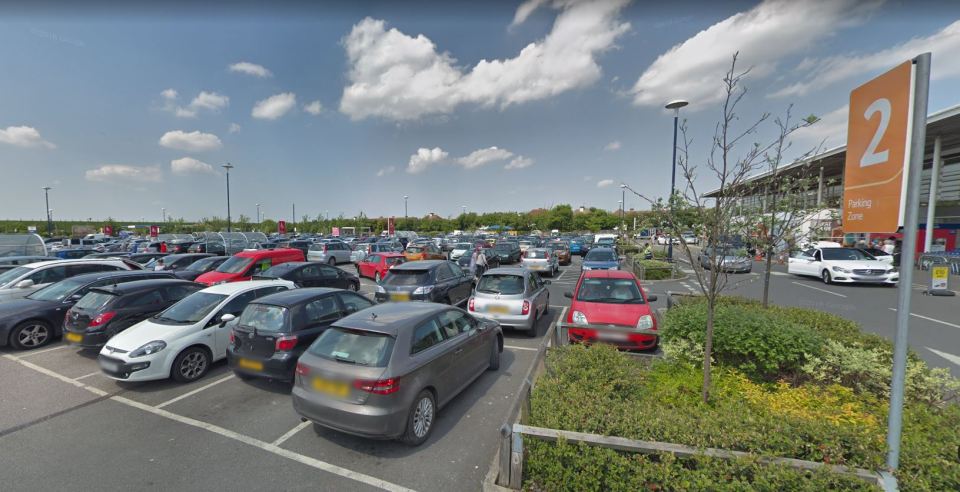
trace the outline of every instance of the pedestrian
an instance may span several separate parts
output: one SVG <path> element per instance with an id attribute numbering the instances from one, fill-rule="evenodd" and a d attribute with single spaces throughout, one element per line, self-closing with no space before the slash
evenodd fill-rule
<path id="1" fill-rule="evenodd" d="M 883 251 L 889 255 L 893 255 L 895 248 L 895 239 L 892 235 L 884 242 Z"/>
<path id="2" fill-rule="evenodd" d="M 653 254 L 650 243 L 646 241 L 642 254 L 643 254 L 643 258 L 648 260 L 653 259 Z"/>
<path id="3" fill-rule="evenodd" d="M 165 253 L 168 251 L 166 242 L 165 241 L 160 243 L 159 252 L 164 253 Z"/>
<path id="4" fill-rule="evenodd" d="M 476 275 L 479 248 L 475 248 L 471 255 L 470 260 L 469 269 L 472 274 Z"/>
<path id="5" fill-rule="evenodd" d="M 477 271 L 477 277 L 482 276 L 486 269 L 487 265 L 487 261 L 485 253 L 479 248 L 477 250 L 477 257 L 476 261 Z"/>

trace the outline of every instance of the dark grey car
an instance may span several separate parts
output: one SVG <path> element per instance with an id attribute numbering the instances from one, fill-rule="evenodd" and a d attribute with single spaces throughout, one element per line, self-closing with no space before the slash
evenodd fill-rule
<path id="1" fill-rule="evenodd" d="M 503 346 L 502 330 L 496 321 L 475 318 L 460 309 L 433 303 L 389 303 L 371 307 L 337 321 L 318 338 L 298 360 L 292 396 L 294 409 L 305 421 L 350 434 L 379 439 L 399 439 L 410 445 L 421 445 L 430 435 L 438 411 L 486 370 L 498 370 Z"/>
<path id="2" fill-rule="evenodd" d="M 474 275 L 452 262 L 444 260 L 422 260 L 405 263 L 392 267 L 388 276 L 376 287 L 375 300 L 379 303 L 390 301 L 422 301 L 444 303 L 452 305 L 459 305 L 466 302 L 472 291 L 474 280 Z"/>

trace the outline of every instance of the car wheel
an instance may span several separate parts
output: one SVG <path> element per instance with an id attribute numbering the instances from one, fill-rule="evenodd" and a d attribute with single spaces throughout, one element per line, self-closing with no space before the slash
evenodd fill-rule
<path id="1" fill-rule="evenodd" d="M 493 342 L 491 352 L 490 360 L 488 370 L 495 371 L 499 370 L 501 361 L 501 354 L 499 336 Z"/>
<path id="2" fill-rule="evenodd" d="M 405 434 L 401 437 L 401 441 L 410 446 L 418 446 L 427 440 L 430 434 L 436 415 L 436 406 L 434 398 L 431 392 L 427 390 L 422 390 L 414 401 L 413 405 L 408 416 Z"/>
<path id="3" fill-rule="evenodd" d="M 537 336 L 538 328 L 539 321 L 540 317 L 538 312 L 535 312 L 533 321 L 531 327 L 527 332 L 527 336 L 533 338 Z"/>
<path id="4" fill-rule="evenodd" d="M 44 345 L 50 341 L 52 337 L 52 327 L 46 322 L 39 320 L 33 320 L 20 323 L 13 329 L 10 338 L 10 343 L 15 349 L 22 350 L 32 349 L 40 347 Z"/>
<path id="5" fill-rule="evenodd" d="M 544 307 L 542 315 L 544 315 L 544 316 L 548 314 L 550 309 L 550 302 L 549 293 L 547 296 L 546 303 Z"/>
<path id="6" fill-rule="evenodd" d="M 330 266 L 336 266 L 336 259 L 335 257 L 331 257 L 328 262 Z"/>
<path id="7" fill-rule="evenodd" d="M 376 272 L 374 278 L 376 283 L 378 284 L 381 282 L 382 278 L 380 272 Z"/>
<path id="8" fill-rule="evenodd" d="M 825 269 L 822 273 L 821 277 L 824 283 L 828 285 L 832 283 L 832 281 L 830 273 L 826 270 Z"/>
<path id="9" fill-rule="evenodd" d="M 359 292 L 360 288 L 360 283 L 358 282 L 354 283 L 351 283 L 351 286 L 350 290 L 352 290 L 354 292 Z"/>
<path id="10" fill-rule="evenodd" d="M 209 369 L 211 361 L 209 356 L 206 351 L 199 347 L 190 347 L 179 354 L 173 363 L 172 372 L 173 379 L 180 382 L 192 382 L 202 377 Z"/>

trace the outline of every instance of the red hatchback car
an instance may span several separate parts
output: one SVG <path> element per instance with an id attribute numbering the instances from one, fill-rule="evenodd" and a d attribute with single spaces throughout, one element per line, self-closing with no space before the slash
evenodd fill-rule
<path id="1" fill-rule="evenodd" d="M 357 263 L 358 276 L 370 278 L 379 283 L 382 279 L 386 277 L 391 267 L 404 263 L 407 259 L 403 253 L 370 253 L 363 260 Z"/>
<path id="2" fill-rule="evenodd" d="M 618 270 L 591 270 L 584 271 L 577 284 L 574 292 L 568 292 L 564 295 L 573 299 L 565 322 L 574 325 L 613 325 L 629 328 L 657 330 L 657 323 L 650 302 L 656 301 L 656 296 L 646 294 L 642 288 L 639 281 L 632 272 Z M 588 343 L 601 342 L 610 343 L 624 350 L 643 350 L 652 349 L 657 346 L 657 337 L 652 335 L 571 327 L 567 330 L 570 342 Z"/>

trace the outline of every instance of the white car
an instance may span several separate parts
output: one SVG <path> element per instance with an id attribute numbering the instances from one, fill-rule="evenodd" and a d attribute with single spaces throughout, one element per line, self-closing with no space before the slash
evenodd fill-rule
<path id="1" fill-rule="evenodd" d="M 22 265 L 7 271 L 0 273 L 0 301 L 20 299 L 48 285 L 80 274 L 102 272 L 128 270 L 142 270 L 141 266 L 130 261 L 118 259 L 67 259 L 38 262 Z"/>
<path id="2" fill-rule="evenodd" d="M 454 244 L 453 249 L 450 251 L 449 258 L 452 261 L 456 261 L 461 257 L 466 254 L 470 254 L 474 248 L 474 245 L 471 243 L 462 242 Z"/>
<path id="3" fill-rule="evenodd" d="M 896 285 L 899 280 L 899 271 L 890 264 L 876 259 L 858 248 L 824 247 L 799 252 L 789 259 L 788 270 L 790 274 L 820 277 L 825 284 L 836 283 L 874 283 L 890 285 Z"/>
<path id="4" fill-rule="evenodd" d="M 257 280 L 216 285 L 194 293 L 181 300 L 158 315 L 134 325 L 110 339 L 99 353 L 98 361 L 104 374 L 113 379 L 123 381 L 146 381 L 172 378 L 181 382 L 193 381 L 205 375 L 213 362 L 225 358 L 233 323 L 249 302 L 266 295 L 295 288 L 295 284 L 285 280 Z"/>

